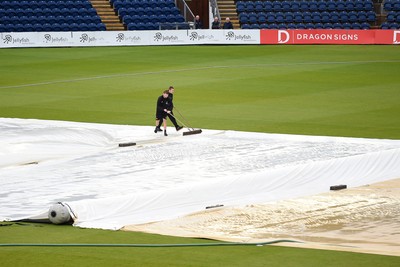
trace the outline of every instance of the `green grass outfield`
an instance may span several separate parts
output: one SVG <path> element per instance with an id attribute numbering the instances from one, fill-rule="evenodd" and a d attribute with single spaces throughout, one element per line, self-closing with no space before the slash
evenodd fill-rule
<path id="1" fill-rule="evenodd" d="M 170 84 L 176 87 L 174 103 L 193 127 L 207 129 L 227 129 L 259 132 L 400 139 L 400 46 L 281 46 L 196 46 L 18 49 L 0 49 L 0 117 L 29 118 L 139 125 L 154 125 L 156 99 Z M 400 257 L 393 257 L 352 253 L 267 246 L 259 247 L 238 246 L 234 247 L 133 248 L 47 247 L 0 247 L 1 266 L 228 266 L 399 266 Z M 0 226 L 0 243 L 135 243 L 155 244 L 162 243 L 203 243 L 212 241 L 169 237 L 136 233 L 82 229 L 65 226 L 26 224 L 22 225 Z"/>

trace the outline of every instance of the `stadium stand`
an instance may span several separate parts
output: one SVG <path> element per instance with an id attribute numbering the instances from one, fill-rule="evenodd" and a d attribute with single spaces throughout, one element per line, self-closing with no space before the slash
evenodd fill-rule
<path id="1" fill-rule="evenodd" d="M 0 0 L 0 32 L 39 32 L 44 31 L 48 32 L 57 31 L 104 31 L 106 28 L 89 0 L 60 1 L 52 0 L 45 1 L 41 0 L 25 0 L 21 1 L 9 0 Z"/>
<path id="2" fill-rule="evenodd" d="M 0 32 L 49 31 L 97 31 L 112 30 L 106 22 L 107 18 L 102 17 L 99 13 L 98 6 L 94 7 L 98 1 L 103 3 L 120 26 L 114 30 L 148 30 L 171 29 L 190 29 L 189 24 L 185 20 L 180 11 L 176 6 L 174 0 L 58 0 L 0 0 Z M 389 29 L 400 29 L 400 0 L 230 0 L 237 15 L 238 28 L 247 29 L 368 29 L 372 28 Z"/>
<path id="3" fill-rule="evenodd" d="M 176 6 L 174 0 L 110 0 L 111 3 L 115 11 L 118 15 L 120 19 L 128 30 L 148 30 L 171 29 L 190 29 L 189 25 L 181 14 L 179 9 Z"/>
<path id="4" fill-rule="evenodd" d="M 386 18 L 382 24 L 380 29 L 400 29 L 400 0 L 385 0 L 383 3 L 383 9 L 386 13 Z"/>
<path id="5" fill-rule="evenodd" d="M 236 8 L 239 18 L 239 22 L 242 28 L 252 28 L 254 24 L 263 25 L 262 29 L 371 29 L 371 23 L 376 22 L 376 14 L 374 10 L 374 5 L 372 0 L 266 0 L 262 1 L 238 0 L 236 3 Z M 258 20 L 249 20 L 250 13 L 254 17 L 258 18 Z M 262 18 L 267 17 L 267 22 L 260 21 L 260 17 Z M 400 0 L 385 0 L 388 1 L 395 1 L 400 3 Z"/>

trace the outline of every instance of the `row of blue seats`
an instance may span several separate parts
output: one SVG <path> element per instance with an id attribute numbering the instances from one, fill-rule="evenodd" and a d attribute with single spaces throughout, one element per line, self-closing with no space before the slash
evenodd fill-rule
<path id="1" fill-rule="evenodd" d="M 39 8 L 31 9 L 33 8 L 19 9 L 4 9 L 0 7 L 0 17 L 3 16 L 17 16 L 48 15 L 54 15 L 73 14 L 85 16 L 83 15 L 96 15 L 97 13 L 95 9 L 93 8 L 51 8 L 53 9 L 47 8 Z"/>
<path id="2" fill-rule="evenodd" d="M 103 23 L 85 23 L 77 24 L 79 23 L 48 24 L 44 24 L 38 23 L 36 24 L 28 24 L 24 25 L 20 24 L 0 24 L 0 32 L 43 32 L 66 31 L 104 31 L 107 29 Z"/>
<path id="3" fill-rule="evenodd" d="M 162 15 L 158 16 L 154 15 L 149 15 L 151 16 L 145 15 L 141 16 L 137 15 L 128 15 L 124 16 L 122 20 L 124 24 L 128 25 L 130 23 L 137 23 L 141 22 L 148 23 L 146 22 L 161 23 L 171 23 L 176 22 L 180 23 L 185 22 L 184 18 L 180 15 L 176 15 L 170 14 L 168 15 Z"/>
<path id="4" fill-rule="evenodd" d="M 158 7 L 174 7 L 175 5 L 175 1 L 173 0 L 113 0 L 115 1 L 110 1 L 110 2 L 115 9 L 118 9 L 122 7 L 127 7 L 127 8 L 131 7 L 135 7 L 136 8 L 140 7 L 144 8 L 149 7 L 153 8 Z"/>
<path id="5" fill-rule="evenodd" d="M 274 12 L 283 11 L 287 12 L 290 11 L 346 11 L 366 11 L 373 10 L 373 4 L 372 0 L 356 0 L 344 1 L 340 0 L 336 1 L 331 0 L 327 1 L 316 1 L 311 0 L 312 1 L 246 1 L 238 1 L 236 4 L 236 8 L 238 13 L 246 11 L 247 12 L 258 12 L 262 11 L 266 12 L 271 11 L 276 11 Z"/>
<path id="6" fill-rule="evenodd" d="M 384 22 L 383 24 L 382 22 L 381 29 L 400 29 L 400 23 L 395 22 L 391 23 L 387 22 Z"/>
<path id="7" fill-rule="evenodd" d="M 400 12 L 399 12 L 392 11 L 388 13 L 386 19 L 387 22 L 395 22 L 400 23 Z"/>
<path id="8" fill-rule="evenodd" d="M 67 1 L 57 0 L 59 1 L 51 0 L 46 1 L 42 0 L 38 1 L 39 0 L 29 0 L 17 1 L 13 0 L 13 1 L 2 0 L 0 4 L 2 7 L 7 8 L 59 8 L 63 8 L 67 7 L 72 8 L 72 7 L 77 8 L 89 8 L 93 6 L 89 0 L 81 0 Z"/>
<path id="9" fill-rule="evenodd" d="M 118 12 L 118 15 L 122 17 L 129 14 L 130 15 L 163 15 L 161 14 L 167 15 L 172 14 L 176 15 L 180 14 L 180 10 L 176 7 L 172 7 L 168 7 L 160 8 L 161 7 L 155 8 L 119 8 L 117 12 Z"/>
<path id="10" fill-rule="evenodd" d="M 101 23 L 101 19 L 97 16 L 82 16 L 60 15 L 58 16 L 27 16 L 15 17 L 17 16 L 9 17 L 4 17 L 0 18 L 0 23 L 5 24 L 29 24 L 44 23 L 42 24 L 49 23 L 51 24 L 58 23 Z"/>
<path id="11" fill-rule="evenodd" d="M 183 29 L 190 29 L 190 27 L 188 23 L 158 23 L 148 22 L 146 23 L 140 22 L 136 23 L 130 23 L 127 25 L 127 29 L 130 30 L 161 30 L 159 29 L 164 30 Z"/>
<path id="12" fill-rule="evenodd" d="M 127 28 L 132 30 L 138 28 L 137 24 L 141 22 L 141 23 L 151 25 L 151 23 L 155 24 L 159 23 L 181 23 L 186 22 L 184 18 L 181 14 L 179 9 L 175 6 L 175 2 L 172 0 L 116 0 L 111 2 L 121 21 Z M 150 26 L 146 27 L 142 25 L 144 27 L 140 27 L 139 26 L 140 30 L 150 29 L 154 29 L 155 26 L 152 28 Z M 129 24 L 132 26 L 129 28 Z"/>
<path id="13" fill-rule="evenodd" d="M 289 12 L 285 13 L 281 12 L 273 13 L 275 12 L 261 13 L 241 13 L 239 16 L 239 23 L 244 24 L 250 23 L 250 24 L 270 22 L 268 23 L 284 23 L 282 22 L 290 23 L 294 22 L 295 23 L 321 23 L 329 23 L 327 22 L 334 23 L 339 22 L 343 23 L 348 22 L 354 23 L 352 22 L 374 22 L 376 19 L 376 14 L 371 11 L 371 13 L 365 12 L 298 12 Z"/>
<path id="14" fill-rule="evenodd" d="M 335 24 L 329 23 L 324 23 L 326 24 L 318 23 L 281 23 L 279 24 L 275 23 L 269 24 L 263 23 L 265 24 L 246 24 L 242 25 L 242 29 L 370 29 L 370 25 L 367 23 L 333 23 Z"/>
<path id="15" fill-rule="evenodd" d="M 385 0 L 383 6 L 384 10 L 389 11 L 400 11 L 400 0 Z"/>

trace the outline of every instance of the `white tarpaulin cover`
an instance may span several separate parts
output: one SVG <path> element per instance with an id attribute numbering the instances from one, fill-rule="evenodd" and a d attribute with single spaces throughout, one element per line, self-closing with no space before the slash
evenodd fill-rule
<path id="1" fill-rule="evenodd" d="M 81 227 L 111 229 L 119 229 L 124 226 L 171 219 L 203 210 L 207 207 L 216 205 L 233 206 L 261 203 L 317 194 L 329 191 L 330 186 L 342 184 L 353 187 L 392 179 L 400 177 L 400 140 L 388 140 L 272 134 L 229 131 L 203 130 L 202 134 L 184 136 L 170 127 L 168 137 L 153 132 L 154 127 L 144 126 L 111 125 L 69 122 L 0 118 L 0 220 L 14 220 L 32 217 L 46 212 L 52 204 L 60 201 L 68 204 L 77 217 L 75 225 Z M 137 142 L 136 146 L 118 147 L 123 142 Z"/>

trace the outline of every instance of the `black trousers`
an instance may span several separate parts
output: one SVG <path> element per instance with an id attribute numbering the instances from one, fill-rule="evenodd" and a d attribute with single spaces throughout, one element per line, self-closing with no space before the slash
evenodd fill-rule
<path id="1" fill-rule="evenodd" d="M 173 112 L 170 113 L 172 114 L 167 114 L 167 116 L 168 116 L 170 120 L 173 124 L 175 127 L 176 129 L 178 126 L 178 125 L 175 118 L 174 119 Z"/>

